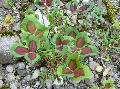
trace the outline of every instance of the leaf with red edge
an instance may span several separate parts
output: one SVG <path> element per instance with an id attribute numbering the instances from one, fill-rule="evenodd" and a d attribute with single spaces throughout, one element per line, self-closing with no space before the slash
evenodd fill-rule
<path id="1" fill-rule="evenodd" d="M 77 77 L 84 76 L 85 75 L 83 69 L 84 68 L 79 68 L 79 69 L 74 71 L 74 76 Z"/>
<path id="2" fill-rule="evenodd" d="M 77 38 L 76 44 L 77 48 L 79 48 L 83 47 L 85 43 L 85 39 L 83 37 L 78 39 Z"/>
<path id="3" fill-rule="evenodd" d="M 35 33 L 36 29 L 35 24 L 31 21 L 30 20 L 27 24 L 27 28 L 31 35 Z"/>
<path id="4" fill-rule="evenodd" d="M 69 69 L 64 69 L 63 67 L 62 72 L 62 74 L 72 74 L 73 72 Z"/>
<path id="5" fill-rule="evenodd" d="M 68 65 L 68 66 L 71 70 L 75 70 L 77 67 L 76 61 L 75 60 L 71 60 Z"/>
<path id="6" fill-rule="evenodd" d="M 36 54 L 34 53 L 29 53 L 28 56 L 31 60 L 34 60 L 36 58 Z"/>
<path id="7" fill-rule="evenodd" d="M 37 46 L 36 41 L 32 40 L 33 41 L 29 42 L 29 51 L 36 51 L 37 50 Z"/>
<path id="8" fill-rule="evenodd" d="M 28 52 L 28 49 L 23 47 L 18 46 L 15 51 L 17 53 L 21 55 L 23 55 Z"/>
<path id="9" fill-rule="evenodd" d="M 81 50 L 81 54 L 87 54 L 92 53 L 92 49 L 89 47 L 87 47 Z"/>

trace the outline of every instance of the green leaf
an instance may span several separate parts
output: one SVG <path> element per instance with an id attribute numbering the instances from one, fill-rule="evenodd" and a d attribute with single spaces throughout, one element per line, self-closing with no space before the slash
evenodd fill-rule
<path id="1" fill-rule="evenodd" d="M 89 45 L 88 48 L 90 48 L 92 52 L 87 54 L 83 54 L 79 53 L 81 55 L 85 57 L 88 56 L 94 56 L 98 55 L 99 52 L 98 51 L 96 47 L 92 45 Z M 84 49 L 84 48 L 83 47 L 83 49 Z"/>
<path id="2" fill-rule="evenodd" d="M 10 52 L 16 57 L 20 57 L 25 56 L 23 55 L 25 54 L 21 55 L 17 53 L 16 54 L 16 49 L 18 46 L 26 48 L 28 47 L 25 47 L 22 43 L 18 42 L 20 43 L 14 43 L 10 48 Z"/>
<path id="3" fill-rule="evenodd" d="M 114 88 L 114 84 L 113 80 L 109 79 L 110 80 L 104 80 L 103 84 L 104 82 L 104 87 L 105 85 L 105 84 L 110 83 L 111 87 L 108 89 L 114 89 L 115 87 Z"/>
<path id="4" fill-rule="evenodd" d="M 86 75 L 78 77 L 73 77 L 72 79 L 76 81 L 82 80 L 86 78 L 90 79 L 91 77 L 92 79 L 91 74 L 89 67 L 84 65 L 81 65 L 77 68 L 80 69 L 78 68 L 83 68 L 84 74 Z"/>
<path id="5" fill-rule="evenodd" d="M 52 15 L 50 13 L 48 16 L 50 23 L 50 25 L 52 28 L 55 27 L 54 19 Z"/>
<path id="6" fill-rule="evenodd" d="M 24 55 L 25 58 L 29 63 L 34 64 L 40 60 L 41 60 L 41 59 L 40 55 L 36 54 L 36 58 L 34 59 L 33 60 L 28 57 L 28 54 L 30 53 L 28 53 Z"/>
<path id="7" fill-rule="evenodd" d="M 39 38 L 38 38 L 34 35 L 33 35 L 29 37 L 26 42 L 26 45 L 29 46 L 29 43 L 34 40 L 36 42 L 37 48 L 38 50 L 40 47 L 40 42 Z"/>

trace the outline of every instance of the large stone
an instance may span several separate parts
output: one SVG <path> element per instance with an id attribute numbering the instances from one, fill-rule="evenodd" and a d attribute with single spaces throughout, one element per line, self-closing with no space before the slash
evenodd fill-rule
<path id="1" fill-rule="evenodd" d="M 0 64 L 6 64 L 15 62 L 14 57 L 10 52 L 10 48 L 12 45 L 14 43 L 20 40 L 18 39 L 20 38 L 17 38 L 13 36 L 12 37 L 8 36 L 7 37 L 5 36 L 1 37 L 0 38 Z"/>

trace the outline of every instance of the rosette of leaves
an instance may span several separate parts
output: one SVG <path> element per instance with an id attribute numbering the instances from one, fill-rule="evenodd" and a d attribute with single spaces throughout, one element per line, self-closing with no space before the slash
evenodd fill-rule
<path id="1" fill-rule="evenodd" d="M 72 43 L 74 39 L 73 37 L 69 36 L 63 36 L 62 34 L 58 33 L 56 33 L 51 40 L 51 42 L 54 46 L 57 53 L 58 52 L 63 56 L 64 56 L 71 52 L 70 46 Z"/>
<path id="2" fill-rule="evenodd" d="M 85 78 L 91 78 L 90 73 L 89 67 L 81 64 L 80 61 L 81 58 L 80 58 L 78 53 L 74 53 L 72 54 L 71 54 L 68 56 L 66 61 L 65 64 L 60 65 L 62 64 L 60 64 L 57 69 L 57 72 L 58 76 L 66 76 L 72 78 L 72 79 L 77 81 L 81 80 Z"/>
<path id="3" fill-rule="evenodd" d="M 74 0 L 72 1 L 71 1 L 66 4 L 66 8 L 72 12 L 72 13 L 76 13 L 78 15 L 77 18 L 79 20 L 80 20 L 79 24 L 80 22 L 80 26 L 85 26 L 86 28 L 91 27 L 94 23 L 99 24 L 100 24 L 100 21 L 104 18 L 102 17 L 104 13 L 104 9 L 103 11 L 104 8 L 102 7 L 98 7 L 97 4 L 96 6 L 94 1 L 92 1 L 88 2 L 90 3 L 83 2 L 79 4 L 75 2 L 77 1 Z"/>
<path id="4" fill-rule="evenodd" d="M 74 39 L 74 44 L 75 45 L 71 46 L 72 52 L 77 51 L 80 55 L 87 56 L 93 56 L 98 54 L 97 49 L 95 46 L 89 45 L 90 41 L 90 38 L 88 37 L 86 32 L 78 32 L 77 29 L 76 29 L 72 27 L 71 29 L 71 27 L 67 29 L 66 34 L 69 36 L 73 37 L 75 40 Z"/>
<path id="5" fill-rule="evenodd" d="M 21 24 L 21 29 L 24 35 L 24 32 L 29 32 L 30 33 L 30 35 L 33 35 L 34 34 L 35 36 L 39 38 L 41 37 L 46 37 L 47 38 L 49 31 L 47 27 L 45 27 L 45 26 L 39 23 L 38 18 L 35 17 L 34 15 L 26 15 Z M 27 34 L 26 35 L 27 35 Z M 27 36 L 26 37 L 27 37 Z"/>
<path id="6" fill-rule="evenodd" d="M 11 53 L 14 54 L 15 57 L 23 57 L 29 62 L 33 64 L 40 60 L 41 59 L 41 55 L 40 57 L 39 53 L 37 53 L 37 52 L 40 47 L 40 42 L 38 38 L 35 36 L 34 35 L 30 36 L 28 39 L 27 37 L 27 41 L 24 43 L 20 42 L 18 43 L 14 43 L 16 44 L 12 45 L 11 49 Z"/>
<path id="7" fill-rule="evenodd" d="M 110 32 L 109 30 L 107 31 L 103 31 L 99 30 L 101 31 L 96 31 L 96 40 L 100 41 L 102 43 L 100 43 L 103 50 L 108 50 L 106 49 L 114 48 L 119 49 L 120 45 L 119 46 L 120 38 L 119 40 L 120 37 L 119 32 Z"/>
<path id="8" fill-rule="evenodd" d="M 115 33 L 111 34 L 111 38 L 107 38 L 111 41 L 109 41 L 109 45 L 113 48 L 119 49 L 120 47 L 120 43 L 119 45 L 120 41 L 120 35 L 118 31 L 117 33 Z"/>
<path id="9" fill-rule="evenodd" d="M 85 15 L 83 15 L 85 19 L 82 19 L 84 20 L 79 23 L 83 26 L 85 26 L 90 27 L 94 25 L 92 24 L 100 24 L 100 21 L 104 18 L 102 17 L 104 13 L 104 9 L 103 11 L 104 8 L 103 7 L 99 7 L 96 5 L 95 4 L 92 0 L 90 3 L 86 4 L 86 3 L 81 6 L 80 9 L 81 13 L 83 14 Z"/>
<path id="10" fill-rule="evenodd" d="M 113 80 L 106 80 L 104 81 L 104 85 L 103 89 L 114 89 L 114 84 Z"/>
<path id="11" fill-rule="evenodd" d="M 109 40 L 107 39 L 109 39 L 108 34 L 109 36 L 109 31 L 104 31 L 98 30 L 100 31 L 96 31 L 95 36 L 96 40 L 100 42 L 100 47 L 101 45 L 102 50 L 106 50 L 110 48 L 109 44 Z"/>

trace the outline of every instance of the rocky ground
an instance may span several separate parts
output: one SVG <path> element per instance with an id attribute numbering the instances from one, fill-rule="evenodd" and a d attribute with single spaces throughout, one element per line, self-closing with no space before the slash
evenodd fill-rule
<path id="1" fill-rule="evenodd" d="M 92 79 L 88 80 L 88 79 L 83 80 L 77 84 L 70 81 L 72 80 L 64 78 L 64 83 L 61 85 L 56 85 L 50 80 L 46 80 L 45 85 L 41 84 L 43 79 L 39 77 L 39 71 L 41 71 L 46 68 L 43 67 L 39 68 L 38 66 L 32 65 L 21 60 L 20 61 L 16 61 L 16 59 L 10 54 L 9 50 L 11 43 L 14 43 L 15 41 L 19 41 L 20 39 L 13 36 L 3 36 L 1 37 L 0 38 L 0 88 L 3 89 L 88 89 L 88 86 L 92 86 L 97 84 L 95 82 L 100 80 L 101 82 L 104 78 L 105 79 L 111 78 L 114 82 L 115 86 L 115 89 L 120 89 L 120 51 L 116 51 L 113 49 L 108 50 L 110 51 L 103 52 L 103 51 L 99 53 L 101 54 L 93 58 L 92 57 L 88 57 L 84 64 L 88 65 L 92 71 L 91 70 Z M 4 1 L 6 0 L 0 0 L 0 30 L 9 30 L 13 29 L 14 31 L 19 32 L 20 28 L 20 13 L 19 9 L 21 8 L 21 1 L 19 0 L 15 0 L 15 6 L 16 7 L 12 8 Z M 112 57 L 111 61 L 107 62 L 104 61 L 100 58 L 103 56 L 108 53 L 109 52 L 110 52 L 112 56 Z M 92 39 L 92 36 L 94 32 L 93 30 L 89 30 L 88 33 L 92 40 L 92 44 L 96 43 L 96 47 L 97 46 L 101 45 L 95 41 L 93 37 Z M 13 22 L 11 21 L 8 26 L 5 23 L 5 19 L 8 17 L 6 16 L 11 16 L 11 20 L 13 16 L 14 17 Z M 96 70 L 95 71 L 93 66 L 97 64 L 95 63 L 99 63 L 100 64 Z M 23 0 L 25 4 L 28 3 L 27 0 Z M 118 21 L 119 19 L 119 13 L 118 15 Z M 115 1 L 114 3 L 116 3 Z"/>

